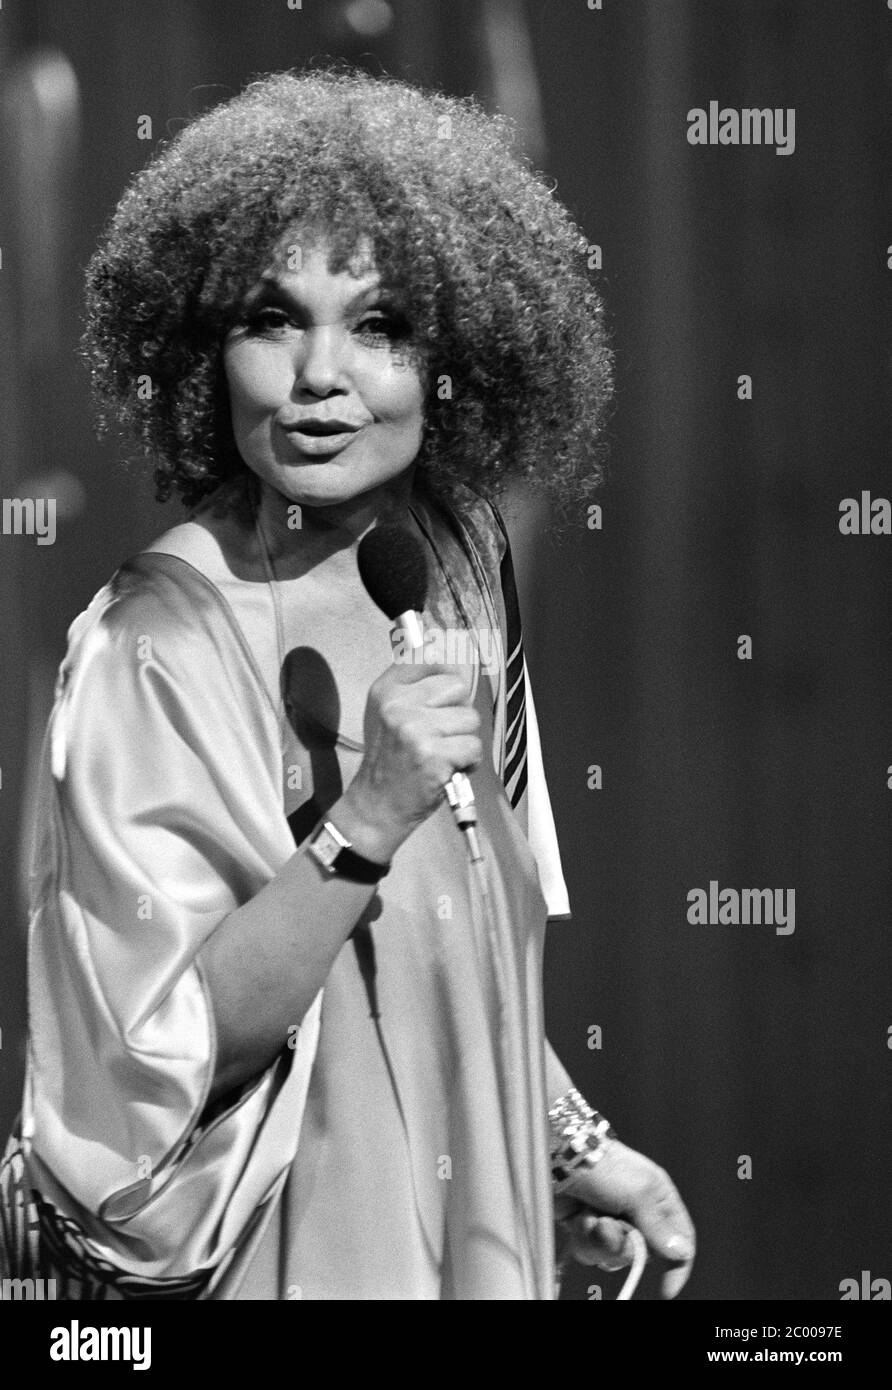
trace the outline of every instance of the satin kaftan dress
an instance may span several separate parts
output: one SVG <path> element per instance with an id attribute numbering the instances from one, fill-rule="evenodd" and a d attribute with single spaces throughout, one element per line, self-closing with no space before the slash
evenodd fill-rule
<path id="1" fill-rule="evenodd" d="M 206 1111 L 216 1047 L 212 1006 L 196 955 L 217 924 L 276 875 L 356 773 L 363 748 L 310 714 L 313 666 L 285 661 L 285 729 L 231 605 L 199 567 L 177 554 L 146 552 L 125 563 L 72 626 L 43 753 L 33 865 L 29 988 L 31 1028 L 23 1128 L 30 1147 L 29 1177 L 49 1209 L 77 1225 L 88 1250 L 136 1281 L 204 1276 L 200 1296 L 221 1299 L 548 1299 L 554 1296 L 553 1218 L 548 1165 L 541 971 L 545 919 L 566 914 L 567 906 L 516 616 L 507 540 L 496 512 L 474 499 L 459 513 L 417 495 L 412 512 L 427 541 L 431 583 L 425 628 L 480 635 L 473 696 L 494 754 L 474 776 L 484 865 L 473 867 L 445 804 L 405 841 L 305 1017 L 297 1020 L 276 1063 L 216 1112 Z"/>

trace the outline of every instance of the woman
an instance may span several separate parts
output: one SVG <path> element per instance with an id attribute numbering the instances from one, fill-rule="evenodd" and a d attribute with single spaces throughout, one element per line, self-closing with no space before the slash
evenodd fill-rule
<path id="1" fill-rule="evenodd" d="M 67 1296 L 258 1298 L 548 1299 L 554 1296 L 553 1218 L 566 1218 L 579 1257 L 622 1264 L 629 1218 L 667 1262 L 663 1292 L 672 1297 L 689 1273 L 693 1231 L 668 1176 L 619 1142 L 576 1092 L 542 1033 L 541 948 L 546 917 L 568 912 L 523 659 L 506 536 L 490 499 L 510 477 L 538 478 L 566 502 L 597 482 L 597 442 L 610 388 L 610 358 L 582 236 L 549 191 L 509 150 L 507 130 L 473 105 L 350 72 L 272 75 L 189 126 L 134 180 L 89 268 L 87 348 L 100 401 L 155 455 L 159 499 L 177 489 L 190 515 L 121 567 L 72 626 L 44 751 L 33 881 L 30 972 L 31 1046 L 21 1139 L 6 1169 L 35 1207 L 37 1236 L 18 1233 L 19 1259 L 67 1278 Z M 388 620 L 365 591 L 355 561 L 360 538 L 382 521 L 401 523 L 425 549 L 427 634 L 496 634 L 495 662 L 392 661 Z M 457 771 L 472 772 L 484 865 L 471 865 L 443 795 Z"/>

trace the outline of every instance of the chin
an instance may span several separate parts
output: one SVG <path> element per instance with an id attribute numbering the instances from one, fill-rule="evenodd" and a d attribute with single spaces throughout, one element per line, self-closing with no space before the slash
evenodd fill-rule
<path id="1" fill-rule="evenodd" d="M 290 503 L 295 503 L 307 507 L 321 507 L 348 502 L 361 495 L 372 486 L 359 483 L 354 479 L 325 477 L 308 477 L 304 474 L 301 478 L 287 479 L 277 485 L 280 492 Z"/>
<path id="2" fill-rule="evenodd" d="M 290 503 L 306 507 L 324 507 L 347 503 L 375 490 L 397 482 L 412 465 L 397 471 L 378 474 L 373 470 L 367 472 L 352 466 L 339 468 L 336 460 L 288 466 L 265 479 Z"/>

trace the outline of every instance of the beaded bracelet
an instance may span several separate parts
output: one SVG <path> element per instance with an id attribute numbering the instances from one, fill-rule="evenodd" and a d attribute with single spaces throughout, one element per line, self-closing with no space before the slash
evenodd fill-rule
<path id="1" fill-rule="evenodd" d="M 606 1139 L 616 1139 L 617 1135 L 607 1119 L 598 1112 L 591 1109 L 578 1091 L 573 1088 L 559 1098 L 549 1110 L 548 1116 L 552 1134 L 551 1145 L 551 1168 L 554 1193 L 560 1193 L 570 1184 L 580 1168 L 593 1166 L 604 1156 Z"/>

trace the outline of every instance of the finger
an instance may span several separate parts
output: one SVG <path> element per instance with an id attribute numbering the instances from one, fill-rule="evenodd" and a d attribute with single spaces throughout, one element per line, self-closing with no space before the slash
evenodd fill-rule
<path id="1" fill-rule="evenodd" d="M 396 684 L 411 684 L 430 679 L 440 678 L 446 676 L 456 678 L 459 674 L 455 668 L 441 663 L 404 662 L 396 661 L 378 678 Z"/>
<path id="2" fill-rule="evenodd" d="M 677 1263 L 687 1263 L 693 1260 L 696 1243 L 693 1223 L 674 1185 L 667 1174 L 662 1174 L 655 1191 L 652 1187 L 647 1195 L 635 1204 L 635 1209 L 630 1212 L 635 1225 L 640 1229 L 653 1253 L 666 1260 Z"/>
<path id="3" fill-rule="evenodd" d="M 660 1285 L 660 1299 L 670 1300 L 676 1297 L 687 1282 L 690 1276 L 693 1260 L 689 1260 L 682 1264 L 674 1266 L 663 1274 Z"/>
<path id="4" fill-rule="evenodd" d="M 408 681 L 446 676 L 458 676 L 464 680 L 468 678 L 469 666 L 456 663 L 429 662 L 423 661 L 401 662 L 395 660 L 393 664 L 385 669 L 382 675 L 398 681 Z"/>
<path id="5" fill-rule="evenodd" d="M 482 741 L 474 735 L 463 735 L 450 738 L 444 741 L 442 750 L 450 765 L 450 770 L 442 780 L 444 784 L 449 781 L 455 771 L 471 772 L 481 765 L 483 757 Z"/>
<path id="6" fill-rule="evenodd" d="M 573 1255 L 580 1263 L 596 1265 L 608 1272 L 623 1268 L 631 1262 L 633 1252 L 628 1241 L 629 1225 L 612 1217 L 600 1217 L 590 1212 L 573 1218 L 569 1224 L 573 1235 Z"/>
<path id="7" fill-rule="evenodd" d="M 468 734 L 476 734 L 480 727 L 480 716 L 475 708 L 465 705 L 457 705 L 440 709 L 436 717 L 436 725 L 438 733 L 444 737 L 450 737 Z"/>
<path id="8" fill-rule="evenodd" d="M 395 661 L 392 665 L 387 668 L 378 679 L 394 684 L 411 684 L 422 680 L 438 672 L 438 668 L 432 667 L 419 662 L 409 661 Z"/>
<path id="9" fill-rule="evenodd" d="M 466 680 L 458 673 L 452 671 L 439 674 L 428 679 L 422 687 L 421 692 L 426 705 L 433 708 L 466 705 L 470 696 L 470 688 Z"/>

